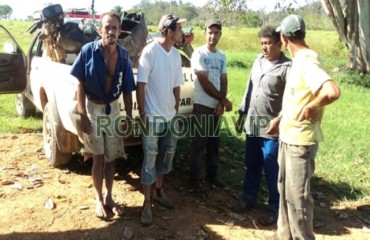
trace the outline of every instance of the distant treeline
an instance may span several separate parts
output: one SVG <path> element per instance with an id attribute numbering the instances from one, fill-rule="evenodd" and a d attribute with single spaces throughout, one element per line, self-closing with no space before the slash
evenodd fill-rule
<path id="1" fill-rule="evenodd" d="M 313 30 L 334 30 L 331 22 L 324 11 L 322 4 L 318 1 L 313 2 L 300 8 L 295 9 L 287 7 L 285 8 L 277 8 L 274 12 L 267 13 L 262 10 L 258 11 L 253 11 L 247 8 L 247 2 L 244 0 L 230 0 L 228 4 L 224 5 L 221 4 L 222 1 L 210 0 L 209 3 L 202 7 L 196 7 L 190 3 L 182 3 L 182 1 L 173 1 L 170 3 L 167 1 L 156 1 L 142 0 L 140 4 L 134 6 L 134 8 L 128 11 L 140 11 L 145 14 L 148 25 L 157 25 L 160 18 L 163 14 L 171 12 L 174 13 L 180 17 L 188 19 L 190 25 L 203 27 L 206 20 L 210 18 L 218 18 L 223 22 L 224 26 L 233 27 L 242 27 L 259 28 L 264 25 L 275 25 L 281 21 L 284 17 L 290 13 L 300 14 L 305 19 L 308 29 Z"/>
<path id="2" fill-rule="evenodd" d="M 209 3 L 201 7 L 197 7 L 190 3 L 184 3 L 181 1 L 161 1 L 141 0 L 141 2 L 133 7 L 133 9 L 126 9 L 122 6 L 112 6 L 112 9 L 122 15 L 123 11 L 132 12 L 144 12 L 148 26 L 156 26 L 161 16 L 167 13 L 173 13 L 182 18 L 187 18 L 190 26 L 197 27 L 203 27 L 207 19 L 216 18 L 222 21 L 224 26 L 231 27 L 240 27 L 259 28 L 265 25 L 277 25 L 284 17 L 290 13 L 298 14 L 305 18 L 307 29 L 314 30 L 334 30 L 331 21 L 326 15 L 320 1 L 315 1 L 302 7 L 296 9 L 287 7 L 276 7 L 275 11 L 267 13 L 263 10 L 255 11 L 248 9 L 248 1 L 244 0 L 233 0 L 227 1 L 209 0 Z M 0 5 L 0 18 L 7 18 L 11 17 L 12 9 L 7 6 Z M 33 20 L 33 16 L 28 16 L 26 20 Z M 227 2 L 223 6 L 222 2 Z"/>

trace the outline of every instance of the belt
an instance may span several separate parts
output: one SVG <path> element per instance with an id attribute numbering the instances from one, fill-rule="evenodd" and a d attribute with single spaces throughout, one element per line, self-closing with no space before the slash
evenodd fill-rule
<path id="1" fill-rule="evenodd" d="M 102 105 L 107 103 L 103 100 L 93 100 L 89 99 L 89 101 L 94 103 L 97 104 Z M 111 103 L 117 100 L 118 99 L 113 99 L 115 100 L 112 100 L 108 103 Z"/>

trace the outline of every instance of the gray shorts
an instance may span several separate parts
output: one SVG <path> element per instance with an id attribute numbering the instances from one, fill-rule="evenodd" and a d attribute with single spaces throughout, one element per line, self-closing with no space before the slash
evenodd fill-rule
<path id="1" fill-rule="evenodd" d="M 124 145 L 122 136 L 118 135 L 115 129 L 116 121 L 120 114 L 119 101 L 117 100 L 111 103 L 111 112 L 108 117 L 105 113 L 106 104 L 97 104 L 87 100 L 86 105 L 87 115 L 91 122 L 92 130 L 90 134 L 83 133 L 84 146 L 84 150 L 95 155 L 105 155 L 105 161 L 110 162 L 116 159 L 125 155 Z"/>

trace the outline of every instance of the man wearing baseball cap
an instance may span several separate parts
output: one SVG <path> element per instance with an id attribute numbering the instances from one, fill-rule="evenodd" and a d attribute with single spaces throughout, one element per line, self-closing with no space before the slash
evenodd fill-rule
<path id="1" fill-rule="evenodd" d="M 173 121 L 174 116 L 177 114 L 179 105 L 180 87 L 184 82 L 183 78 L 181 57 L 179 52 L 174 46 L 175 43 L 181 43 L 183 37 L 182 24 L 187 20 L 179 18 L 173 14 L 167 14 L 162 17 L 159 23 L 159 30 L 161 34 L 161 39 L 148 44 L 143 50 L 139 62 L 137 80 L 137 97 L 138 109 L 144 130 L 142 136 L 144 158 L 141 173 L 141 182 L 143 186 L 144 202 L 140 220 L 145 225 L 152 223 L 151 196 L 153 194 L 153 199 L 165 207 L 171 209 L 175 207 L 174 203 L 165 195 L 163 187 L 164 175 L 168 173 L 172 170 L 172 162 L 176 147 L 177 142 L 177 138 L 170 127 L 177 126 Z M 151 193 L 152 185 L 155 184 L 154 194 Z"/>
<path id="2" fill-rule="evenodd" d="M 195 76 L 194 89 L 194 99 L 193 114 L 190 121 L 191 126 L 192 142 L 189 157 L 190 171 L 189 182 L 190 188 L 197 192 L 201 192 L 205 190 L 200 181 L 201 163 L 203 153 L 206 151 L 206 179 L 212 188 L 218 187 L 223 188 L 224 184 L 218 177 L 219 143 L 220 145 L 219 131 L 220 121 L 224 110 L 231 111 L 232 107 L 232 103 L 227 99 L 227 78 L 226 57 L 224 53 L 216 48 L 222 34 L 222 26 L 220 21 L 214 20 L 209 20 L 205 26 L 205 37 L 206 41 L 205 45 L 199 47 L 193 52 L 191 60 L 191 69 Z M 200 129 L 193 127 L 201 125 Z"/>
<path id="3" fill-rule="evenodd" d="M 177 24 L 180 24 L 182 30 L 182 24 L 186 22 L 188 20 L 184 19 L 181 19 L 175 15 L 173 14 L 167 14 L 163 16 L 162 17 L 159 23 L 159 31 L 163 34 L 161 35 L 165 35 L 164 33 L 168 32 L 168 30 L 176 31 L 177 27 Z"/>
<path id="4" fill-rule="evenodd" d="M 211 19 L 212 20 L 208 20 L 206 23 L 206 24 L 205 28 L 207 29 L 211 27 L 211 26 L 215 26 L 216 27 L 221 31 L 222 31 L 222 25 L 220 21 L 219 20 L 215 20 Z"/>
<path id="5" fill-rule="evenodd" d="M 323 139 L 321 123 L 325 106 L 340 98 L 340 89 L 325 71 L 315 52 L 309 48 L 305 41 L 306 29 L 304 20 L 299 15 L 288 15 L 277 29 L 280 33 L 282 44 L 292 57 L 292 66 L 287 79 L 283 99 L 279 130 L 280 140 L 278 160 L 279 166 L 278 187 L 280 195 L 280 202 L 277 234 L 267 239 L 302 239 L 309 240 L 315 239 L 313 228 L 313 199 L 310 192 L 310 180 L 315 168 L 315 159 L 319 144 Z"/>

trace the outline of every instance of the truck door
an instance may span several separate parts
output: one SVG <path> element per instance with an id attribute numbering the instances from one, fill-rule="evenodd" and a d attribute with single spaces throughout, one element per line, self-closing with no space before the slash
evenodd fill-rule
<path id="1" fill-rule="evenodd" d="M 4 26 L 0 25 L 0 94 L 11 93 L 19 93 L 25 90 L 27 82 L 26 71 L 26 59 L 25 55 L 20 47 L 14 38 Z"/>

